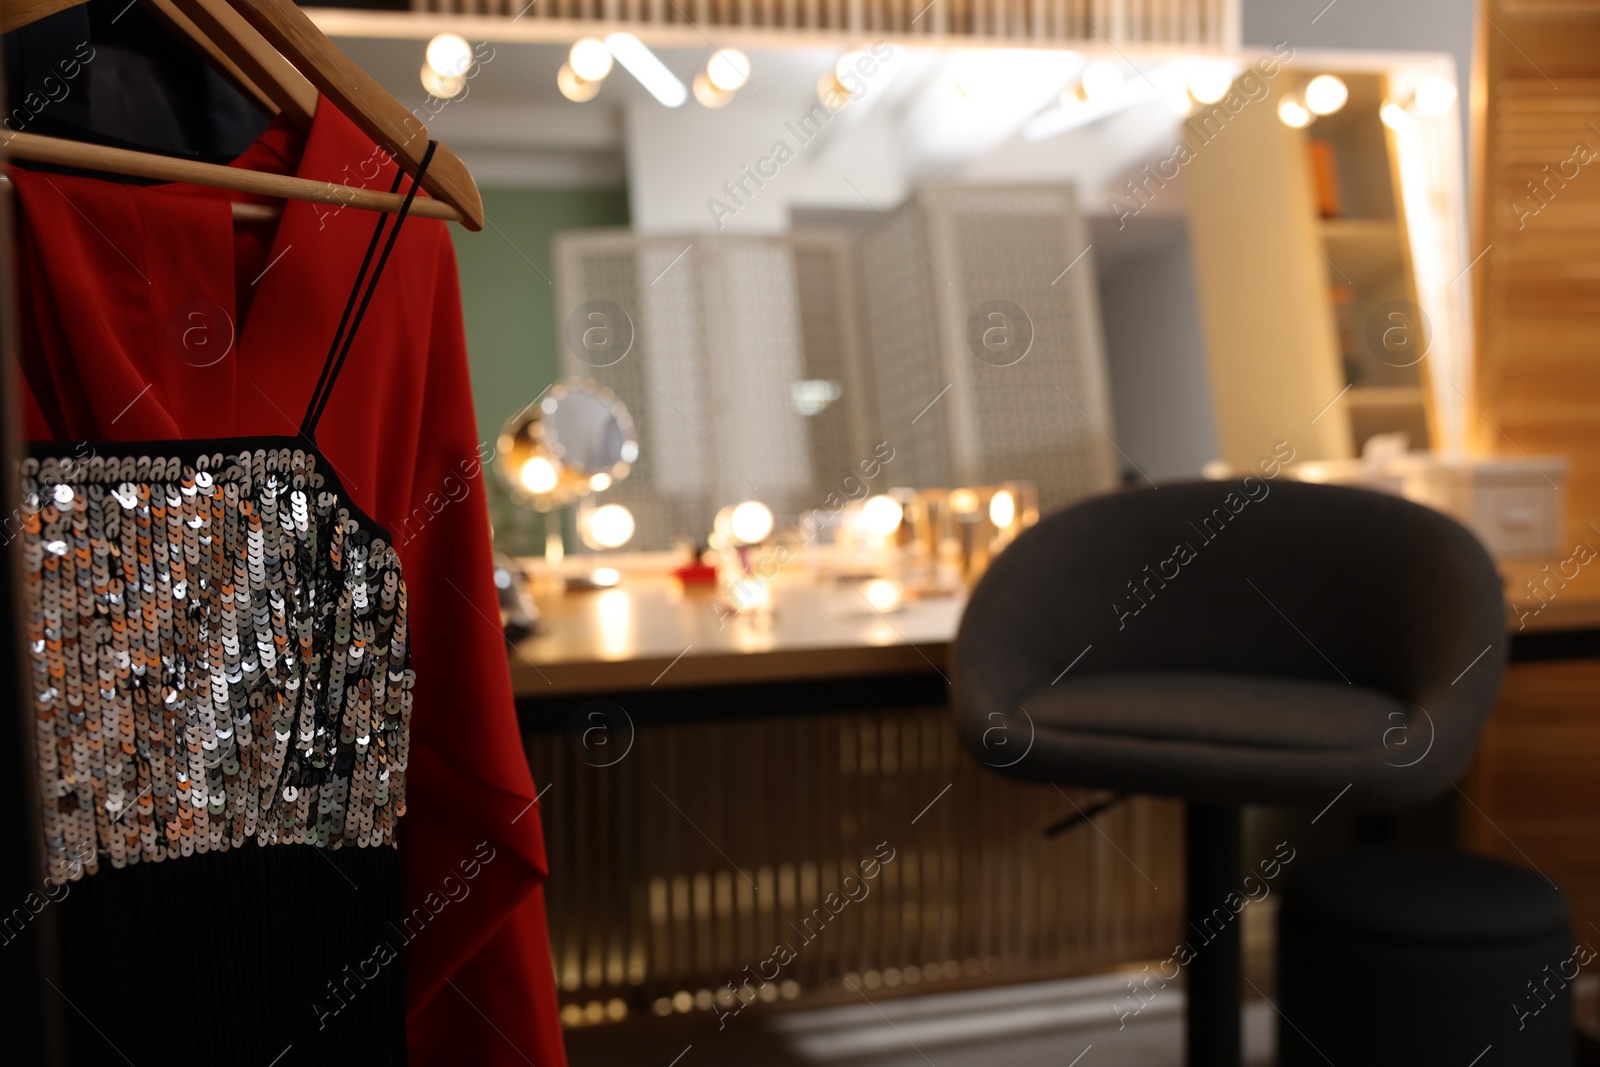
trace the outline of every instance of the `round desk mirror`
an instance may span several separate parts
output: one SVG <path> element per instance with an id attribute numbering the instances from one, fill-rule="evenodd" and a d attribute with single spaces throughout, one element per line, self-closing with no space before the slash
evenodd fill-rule
<path id="1" fill-rule="evenodd" d="M 639 454 L 633 423 L 625 406 L 608 390 L 587 379 L 564 379 L 554 384 L 539 400 L 508 420 L 500 435 L 495 465 L 502 480 L 519 501 L 545 512 L 604 489 L 626 477 Z"/>

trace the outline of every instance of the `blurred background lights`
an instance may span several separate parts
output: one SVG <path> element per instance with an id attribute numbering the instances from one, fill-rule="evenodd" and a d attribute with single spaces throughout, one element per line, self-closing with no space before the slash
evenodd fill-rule
<path id="1" fill-rule="evenodd" d="M 893 611 L 901 606 L 903 599 L 903 589 L 899 583 L 888 579 L 879 578 L 868 581 L 861 589 L 862 595 L 875 611 L 882 613 Z"/>
<path id="2" fill-rule="evenodd" d="M 1379 114 L 1381 121 L 1390 128 L 1396 130 L 1401 130 L 1407 127 L 1411 120 L 1410 114 L 1398 103 L 1391 101 L 1382 105 Z"/>
<path id="3" fill-rule="evenodd" d="M 754 500 L 741 503 L 732 510 L 729 521 L 729 530 L 736 541 L 746 544 L 755 544 L 764 541 L 772 531 L 774 523 L 772 512 L 765 504 Z"/>
<path id="4" fill-rule="evenodd" d="M 723 107 L 733 99 L 734 93 L 717 87 L 706 71 L 702 71 L 696 74 L 692 84 L 692 90 L 696 100 L 705 107 L 715 109 Z"/>
<path id="5" fill-rule="evenodd" d="M 423 88 L 433 97 L 441 99 L 452 99 L 464 91 L 466 84 L 465 76 L 440 74 L 429 63 L 424 63 L 420 72 L 420 78 Z"/>
<path id="6" fill-rule="evenodd" d="M 742 87 L 748 82 L 751 71 L 751 65 L 747 56 L 737 49 L 723 48 L 714 52 L 707 64 L 706 73 L 712 86 L 721 91 L 731 93 Z"/>
<path id="7" fill-rule="evenodd" d="M 867 53 L 856 51 L 846 53 L 839 58 L 834 69 L 834 77 L 841 82 L 853 76 L 851 73 L 859 61 L 867 57 Z"/>
<path id="8" fill-rule="evenodd" d="M 961 488 L 952 491 L 948 497 L 949 507 L 957 514 L 971 514 L 977 512 L 979 505 L 978 495 L 970 489 Z"/>
<path id="9" fill-rule="evenodd" d="M 615 59 L 626 70 L 663 106 L 675 109 L 687 102 L 689 91 L 671 70 L 634 34 L 617 31 L 604 37 L 604 43 Z"/>
<path id="10" fill-rule="evenodd" d="M 1457 99 L 1457 88 L 1450 80 L 1437 76 L 1429 76 L 1419 81 L 1415 93 L 1415 103 L 1418 113 L 1428 117 L 1438 117 L 1446 114 Z"/>
<path id="11" fill-rule="evenodd" d="M 537 494 L 547 493 L 554 489 L 558 480 L 558 474 L 553 464 L 544 456 L 533 456 L 520 469 L 519 475 L 521 482 L 529 492 Z"/>
<path id="12" fill-rule="evenodd" d="M 861 514 L 861 523 L 868 533 L 882 537 L 889 537 L 899 528 L 903 517 L 903 509 L 900 503 L 891 497 L 884 495 L 875 495 L 863 503 Z"/>
<path id="13" fill-rule="evenodd" d="M 1184 86 L 1177 86 L 1167 91 L 1166 97 L 1170 110 L 1174 113 L 1180 115 L 1187 115 L 1192 106 L 1192 100 L 1188 88 Z"/>
<path id="14" fill-rule="evenodd" d="M 1341 109 L 1348 99 L 1349 91 L 1342 79 L 1330 74 L 1323 74 L 1312 79 L 1306 86 L 1304 92 L 1305 106 L 1316 115 L 1330 115 Z"/>
<path id="15" fill-rule="evenodd" d="M 467 41 L 457 34 L 445 33 L 433 37 L 427 45 L 425 55 L 427 66 L 440 75 L 446 77 L 464 77 L 472 66 L 472 50 Z"/>
<path id="16" fill-rule="evenodd" d="M 1226 96 L 1232 85 L 1233 78 L 1230 68 L 1220 63 L 1207 63 L 1199 68 L 1190 76 L 1188 88 L 1195 100 L 1202 104 L 1215 104 Z"/>
<path id="17" fill-rule="evenodd" d="M 1085 95 L 1089 100 L 1100 101 L 1108 99 L 1121 89 L 1125 79 L 1124 71 L 1120 65 L 1108 60 L 1095 60 L 1084 69 L 1081 79 Z"/>
<path id="18" fill-rule="evenodd" d="M 1016 514 L 1015 498 L 1010 491 L 1002 489 L 996 492 L 991 499 L 989 509 L 989 517 L 992 524 L 997 528 L 1003 530 L 1014 521 Z"/>
<path id="19" fill-rule="evenodd" d="M 568 64 L 575 74 L 586 81 L 596 82 L 605 78 L 611 72 L 613 60 L 610 52 L 602 41 L 594 37 L 584 37 L 575 42 L 569 51 Z"/>
<path id="20" fill-rule="evenodd" d="M 565 98 L 571 101 L 581 103 L 592 100 L 600 90 L 600 82 L 587 80 L 579 76 L 569 64 L 563 64 L 557 73 L 557 87 Z"/>
<path id="21" fill-rule="evenodd" d="M 1313 119 L 1311 112 L 1295 98 L 1286 96 L 1280 100 L 1278 107 L 1278 116 L 1285 125 L 1294 128 L 1302 128 L 1310 124 Z"/>
<path id="22" fill-rule="evenodd" d="M 611 503 L 598 507 L 588 517 L 584 539 L 593 547 L 601 549 L 614 549 L 626 544 L 633 536 L 635 529 L 635 520 L 629 509 L 620 504 Z"/>

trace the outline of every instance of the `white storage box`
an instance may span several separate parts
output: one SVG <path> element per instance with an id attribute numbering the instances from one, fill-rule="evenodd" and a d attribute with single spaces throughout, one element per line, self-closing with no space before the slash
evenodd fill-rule
<path id="1" fill-rule="evenodd" d="M 1559 556 L 1563 551 L 1564 491 L 1569 464 L 1564 456 L 1447 458 L 1414 454 L 1396 460 L 1391 470 L 1402 475 L 1404 496 L 1452 515 L 1475 532 L 1495 556 L 1503 558 Z"/>

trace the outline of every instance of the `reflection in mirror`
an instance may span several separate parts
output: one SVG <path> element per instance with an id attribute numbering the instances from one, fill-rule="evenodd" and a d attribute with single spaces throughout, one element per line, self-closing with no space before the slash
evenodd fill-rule
<path id="1" fill-rule="evenodd" d="M 494 269 L 478 274 L 488 316 L 521 299 L 549 308 L 543 336 L 519 337 L 544 374 L 592 377 L 629 407 L 650 450 L 612 499 L 634 515 L 638 549 L 704 540 L 719 509 L 756 497 L 771 506 L 781 532 L 811 510 L 888 491 L 1032 482 L 1045 513 L 1120 484 L 1161 483 L 1283 455 L 1362 468 L 1366 441 L 1404 433 L 1408 451 L 1460 455 L 1472 390 L 1471 268 L 1479 248 L 1467 248 L 1460 59 L 1444 53 L 1317 50 L 1301 39 L 1243 45 L 1238 24 L 1133 19 L 1107 39 L 1074 22 L 966 23 L 935 4 L 917 22 L 867 31 L 812 25 L 802 37 L 762 23 L 714 44 L 624 15 L 630 30 L 543 22 L 536 10 L 484 52 L 465 93 L 435 114 L 429 126 L 459 148 L 484 185 L 507 191 Z M 417 42 L 365 40 L 352 50 L 398 88 L 416 85 Z M 560 493 L 552 467 L 538 462 L 509 482 L 512 492 Z M 572 455 L 606 443 L 576 427 L 553 435 Z M 520 266 L 541 246 L 552 253 L 536 274 Z M 616 211 L 596 211 L 602 187 Z"/>
<path id="2" fill-rule="evenodd" d="M 609 488 L 626 478 L 640 454 L 633 423 L 626 407 L 610 391 L 589 380 L 574 378 L 556 382 L 537 400 L 507 421 L 500 435 L 495 465 L 502 481 L 516 500 L 539 511 L 547 511 Z"/>

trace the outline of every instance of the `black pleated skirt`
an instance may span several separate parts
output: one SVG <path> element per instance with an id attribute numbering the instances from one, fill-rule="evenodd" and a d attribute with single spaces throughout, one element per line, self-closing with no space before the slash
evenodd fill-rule
<path id="1" fill-rule="evenodd" d="M 248 1063 L 281 1067 L 400 1065 L 406 1061 L 399 850 L 383 847 L 328 850 L 299 844 L 256 846 L 101 871 L 74 883 L 59 902 L 66 1023 L 71 1064 Z"/>

